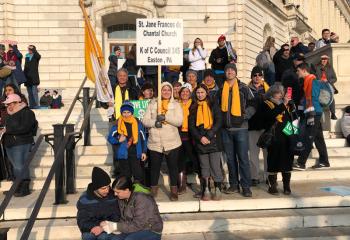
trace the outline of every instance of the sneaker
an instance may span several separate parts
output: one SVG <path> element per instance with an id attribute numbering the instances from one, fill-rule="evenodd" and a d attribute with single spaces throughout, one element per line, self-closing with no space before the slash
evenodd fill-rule
<path id="1" fill-rule="evenodd" d="M 321 169 L 324 168 L 322 169 L 329 168 L 330 168 L 330 164 L 318 163 L 313 166 L 311 167 L 314 169 Z"/>
<path id="2" fill-rule="evenodd" d="M 306 169 L 305 165 L 302 165 L 298 163 L 296 163 L 293 165 L 293 169 L 295 170 L 302 171 L 306 170 Z"/>
<path id="3" fill-rule="evenodd" d="M 252 193 L 250 189 L 248 188 L 242 188 L 242 195 L 245 197 L 252 197 Z"/>
<path id="4" fill-rule="evenodd" d="M 238 185 L 235 185 L 231 186 L 222 192 L 224 192 L 226 194 L 230 194 L 239 193 L 240 191 L 240 189 Z"/>
<path id="5" fill-rule="evenodd" d="M 252 179 L 252 183 L 251 184 L 252 186 L 256 186 L 260 184 L 260 181 L 257 179 Z"/>

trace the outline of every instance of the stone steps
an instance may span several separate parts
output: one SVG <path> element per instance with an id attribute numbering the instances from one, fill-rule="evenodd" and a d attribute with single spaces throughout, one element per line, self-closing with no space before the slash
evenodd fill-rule
<path id="1" fill-rule="evenodd" d="M 326 208 L 324 209 L 281 210 L 255 211 L 231 212 L 199 213 L 173 214 L 163 215 L 164 223 L 163 234 L 165 239 L 172 234 L 187 234 L 211 232 L 212 233 L 221 233 L 221 236 L 231 236 L 231 238 L 211 238 L 214 239 L 239 239 L 235 237 L 237 231 L 247 231 L 274 232 L 280 234 L 276 236 L 281 236 L 280 231 L 292 230 L 296 232 L 302 230 L 313 230 L 316 237 L 315 228 L 322 228 L 327 227 L 331 229 L 338 226 L 347 227 L 350 225 L 350 209 L 338 208 Z M 49 221 L 43 220 L 38 220 L 29 238 L 37 240 L 42 239 L 80 239 L 80 232 L 76 225 L 76 219 L 57 219 Z M 18 239 L 26 222 L 20 221 L 4 225 L 11 226 L 9 233 L 9 239 Z M 339 234 L 328 234 L 328 236 L 339 236 Z M 348 230 L 343 233 L 347 234 Z M 180 239 L 178 238 L 169 238 L 172 239 Z"/>

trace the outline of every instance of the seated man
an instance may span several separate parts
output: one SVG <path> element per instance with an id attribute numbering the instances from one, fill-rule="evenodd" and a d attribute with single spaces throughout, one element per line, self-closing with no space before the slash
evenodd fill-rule
<path id="1" fill-rule="evenodd" d="M 110 178 L 106 172 L 100 168 L 94 166 L 92 173 L 92 182 L 87 186 L 87 191 L 82 194 L 77 203 L 77 207 L 78 211 L 77 216 L 77 223 L 82 235 L 82 240 L 111 240 L 115 239 L 115 235 L 111 234 L 107 234 L 100 225 L 101 222 L 106 221 L 119 221 L 120 217 L 120 214 L 117 202 L 110 188 L 110 184 L 111 182 Z"/>

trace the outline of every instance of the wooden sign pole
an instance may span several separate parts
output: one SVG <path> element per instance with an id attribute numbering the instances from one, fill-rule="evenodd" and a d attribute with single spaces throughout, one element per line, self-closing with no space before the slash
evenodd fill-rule
<path id="1" fill-rule="evenodd" d="M 158 84 L 158 96 L 157 100 L 158 106 L 158 113 L 160 116 L 161 112 L 161 105 L 162 107 L 161 102 L 161 65 L 158 65 L 158 80 L 157 78 Z"/>

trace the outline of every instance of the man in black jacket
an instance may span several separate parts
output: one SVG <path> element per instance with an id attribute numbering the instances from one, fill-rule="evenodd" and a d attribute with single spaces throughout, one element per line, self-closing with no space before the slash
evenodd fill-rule
<path id="1" fill-rule="evenodd" d="M 222 86 L 225 78 L 224 68 L 229 62 L 227 49 L 225 43 L 226 39 L 224 35 L 221 35 L 218 39 L 218 47 L 212 51 L 209 60 L 210 65 L 211 63 L 211 67 L 215 75 L 215 80 L 217 85 L 220 87 Z"/>
<path id="2" fill-rule="evenodd" d="M 94 166 L 92 173 L 92 182 L 87 186 L 87 191 L 82 194 L 77 203 L 77 207 L 78 211 L 77 216 L 77 223 L 82 235 L 82 240 L 112 240 L 117 239 L 115 235 L 111 234 L 107 234 L 100 225 L 102 221 L 108 221 L 117 222 L 120 218 L 120 214 L 118 205 L 116 199 L 113 194 L 113 191 L 111 191 L 110 186 L 111 181 L 110 178 L 106 172 L 100 168 Z"/>
<path id="3" fill-rule="evenodd" d="M 297 53 L 301 53 L 305 55 L 306 54 L 310 51 L 309 50 L 307 46 L 303 45 L 302 41 L 301 43 L 298 37 L 292 37 L 290 43 L 291 43 L 291 47 L 290 51 L 292 55 Z"/>
<path id="4" fill-rule="evenodd" d="M 121 50 L 119 46 L 115 46 L 114 49 L 113 53 L 108 58 L 110 63 L 108 71 L 108 74 L 112 88 L 113 92 L 115 91 L 116 85 L 117 83 L 116 76 L 118 69 L 118 60 L 122 58 L 121 55 Z"/>
<path id="5" fill-rule="evenodd" d="M 276 73 L 275 80 L 279 82 L 281 81 L 281 78 L 283 74 L 287 69 L 291 68 L 293 64 L 290 54 L 290 49 L 288 44 L 284 44 L 280 47 L 282 48 L 274 55 L 273 60 L 273 61 L 275 65 L 275 69 Z"/>
<path id="6" fill-rule="evenodd" d="M 34 108 L 38 107 L 39 103 L 38 90 L 38 86 L 40 83 L 39 72 L 38 70 L 39 66 L 39 62 L 41 58 L 41 56 L 37 51 L 35 46 L 33 45 L 29 45 L 28 48 L 28 52 L 25 57 L 25 60 L 24 73 L 27 80 L 25 83 L 25 85 L 27 89 L 29 101 L 29 106 L 30 108 Z"/>

